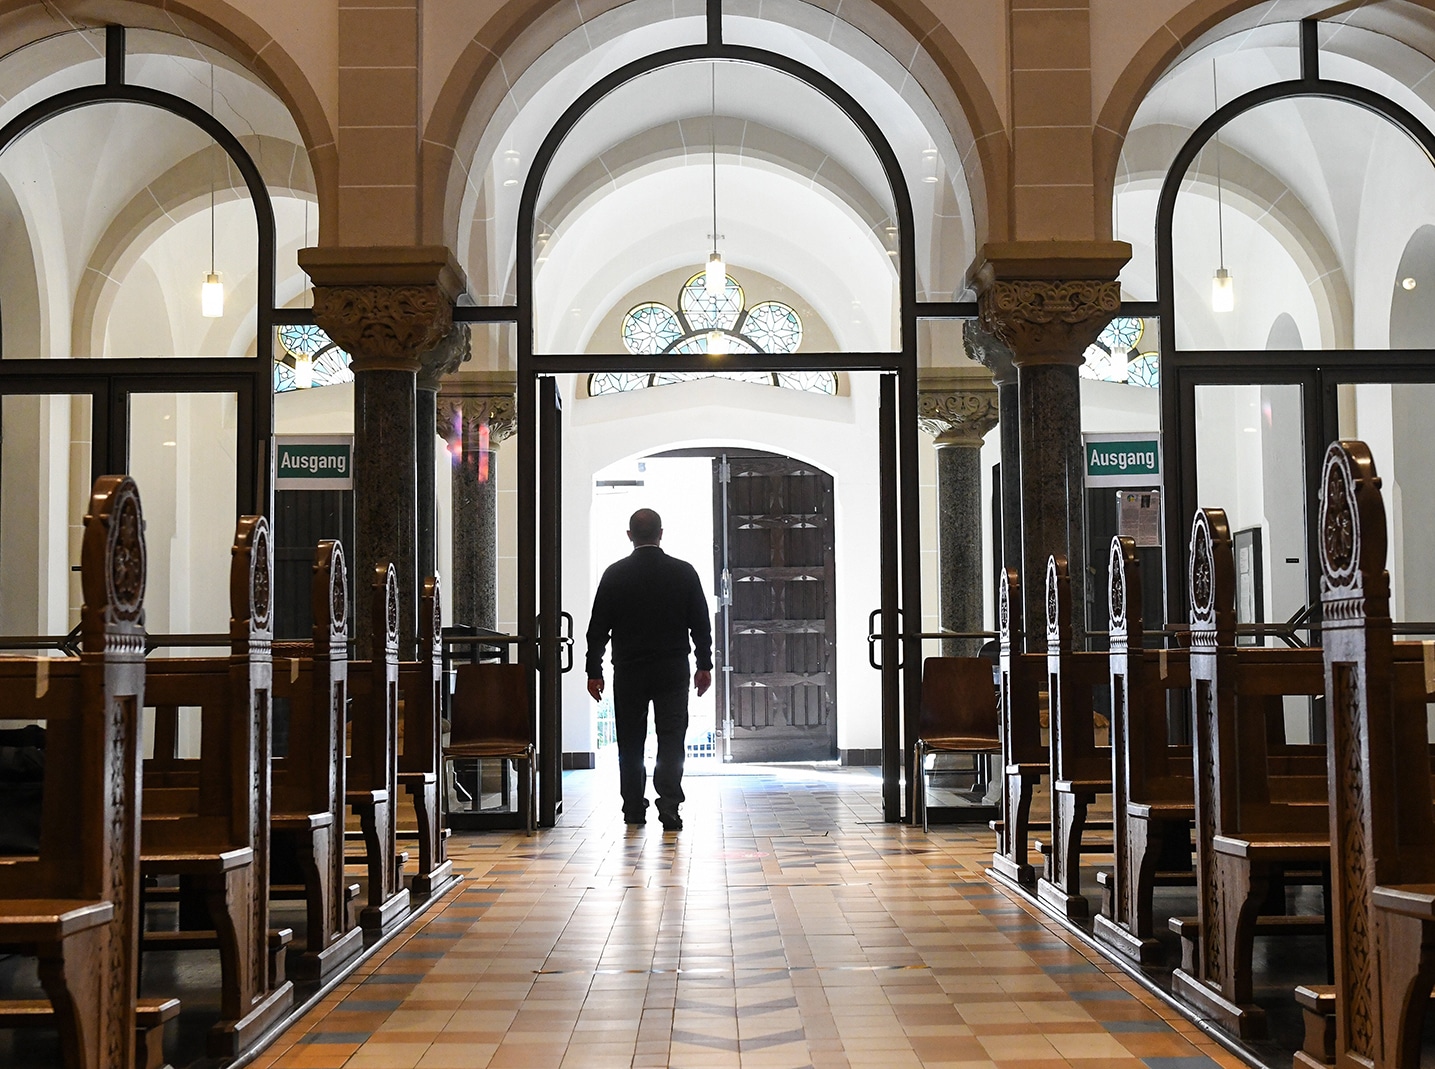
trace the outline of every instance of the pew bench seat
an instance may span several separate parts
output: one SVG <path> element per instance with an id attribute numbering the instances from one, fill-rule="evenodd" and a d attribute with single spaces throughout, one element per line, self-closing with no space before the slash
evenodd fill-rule
<path id="1" fill-rule="evenodd" d="M 284 831 L 311 832 L 334 825 L 334 815 L 328 811 L 315 813 L 280 813 L 271 815 L 270 823 L 272 828 Z"/>
<path id="2" fill-rule="evenodd" d="M 166 1065 L 163 1054 L 163 1036 L 166 1023 L 179 1015 L 181 1004 L 178 998 L 137 999 L 136 1008 L 136 1033 L 139 1069 L 165 1069 Z M 48 1000 L 15 1000 L 0 1003 L 0 1028 L 52 1027 L 55 1020 L 54 1008 Z"/>
<path id="3" fill-rule="evenodd" d="M 108 901 L 42 898 L 38 899 L 0 899 L 0 945 L 11 945 L 59 942 L 76 933 L 110 923 L 114 917 L 114 904 Z"/>
<path id="4" fill-rule="evenodd" d="M 1435 921 L 1435 884 L 1399 884 L 1384 886 L 1377 885 L 1372 891 L 1372 900 L 1376 909 L 1425 921 Z"/>
<path id="5" fill-rule="evenodd" d="M 1132 802 L 1127 804 L 1126 810 L 1129 815 L 1149 821 L 1168 821 L 1172 822 L 1185 821 L 1189 822 L 1194 821 L 1195 813 L 1194 804 L 1190 802 L 1161 801 L 1157 802 Z"/>
<path id="6" fill-rule="evenodd" d="M 1257 861 L 1277 863 L 1295 861 L 1328 860 L 1330 851 L 1329 836 L 1286 832 L 1254 833 L 1238 836 L 1217 835 L 1212 839 L 1215 853 Z"/>
<path id="7" fill-rule="evenodd" d="M 219 852 L 190 851 L 166 853 L 144 851 L 141 856 L 141 872 L 143 876 L 208 875 L 227 872 L 253 864 L 254 850 L 250 846 Z"/>

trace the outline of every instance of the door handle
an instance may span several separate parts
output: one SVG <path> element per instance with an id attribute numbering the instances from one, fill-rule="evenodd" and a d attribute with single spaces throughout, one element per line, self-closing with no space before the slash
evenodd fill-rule
<path id="1" fill-rule="evenodd" d="M 573 636 L 574 621 L 572 615 L 565 611 L 560 611 L 560 632 L 559 636 L 560 656 L 560 674 L 567 674 L 573 669 L 573 649 L 574 645 Z"/>
<path id="2" fill-rule="evenodd" d="M 881 671 L 883 666 L 879 662 L 877 653 L 879 644 L 884 637 L 885 629 L 885 621 L 881 632 L 875 629 L 878 618 L 883 614 L 881 608 L 870 611 L 868 619 L 868 637 L 867 635 L 869 664 L 875 670 Z M 901 635 L 900 623 L 903 611 L 899 608 L 894 611 L 899 625 L 898 633 L 899 639 Z M 897 668 L 901 669 L 903 665 L 899 657 Z"/>

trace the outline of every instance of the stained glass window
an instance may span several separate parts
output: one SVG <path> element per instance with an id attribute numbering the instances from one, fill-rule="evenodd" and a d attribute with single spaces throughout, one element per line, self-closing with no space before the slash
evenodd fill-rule
<path id="1" fill-rule="evenodd" d="M 726 283 L 724 291 L 720 296 L 710 297 L 706 296 L 705 273 L 698 273 L 688 280 L 680 290 L 679 308 L 693 332 L 715 329 L 733 330 L 745 305 L 745 299 L 742 289 L 731 276 L 725 276 Z"/>
<path id="2" fill-rule="evenodd" d="M 645 302 L 630 310 L 623 320 L 622 336 L 625 347 L 635 355 L 681 354 L 696 355 L 709 353 L 709 332 L 722 330 L 728 354 L 791 354 L 799 349 L 803 336 L 802 320 L 794 309 L 780 301 L 763 301 L 746 310 L 743 288 L 729 275 L 722 296 L 709 299 L 705 289 L 705 273 L 697 273 L 680 288 L 677 312 L 657 302 Z M 718 378 L 835 395 L 836 375 L 830 372 L 713 372 L 661 372 L 653 374 L 598 373 L 589 377 L 589 396 L 597 396 L 698 379 Z"/>
<path id="3" fill-rule="evenodd" d="M 1159 382 L 1159 362 L 1156 353 L 1139 353 L 1138 348 L 1145 334 L 1146 324 L 1143 319 L 1131 317 L 1119 317 L 1112 320 L 1085 353 L 1080 371 L 1081 377 L 1146 387 L 1156 387 Z"/>
<path id="4" fill-rule="evenodd" d="M 760 351 L 771 353 L 792 353 L 797 351 L 802 339 L 802 326 L 796 312 L 788 306 L 776 301 L 764 301 L 749 310 L 742 326 L 742 333 L 752 340 Z"/>
<path id="5" fill-rule="evenodd" d="M 279 329 L 280 353 L 274 368 L 274 392 L 279 393 L 352 381 L 351 356 L 338 347 L 322 328 L 310 325 L 285 325 Z"/>
<path id="6" fill-rule="evenodd" d="M 1159 355 L 1155 352 L 1147 352 L 1137 356 L 1129 362 L 1127 370 L 1127 380 L 1130 384 L 1150 388 L 1159 388 L 1160 382 L 1160 370 Z"/>
<path id="7" fill-rule="evenodd" d="M 676 341 L 683 336 L 684 332 L 675 313 L 665 306 L 657 303 L 645 303 L 631 310 L 624 319 L 623 330 L 623 342 L 628 351 L 636 355 L 652 355 L 664 352 Z"/>

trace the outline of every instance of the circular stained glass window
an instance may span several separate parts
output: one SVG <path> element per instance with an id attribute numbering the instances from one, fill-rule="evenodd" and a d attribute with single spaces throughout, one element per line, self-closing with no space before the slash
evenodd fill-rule
<path id="1" fill-rule="evenodd" d="M 725 291 L 719 296 L 707 297 L 705 285 L 705 273 L 700 272 L 691 277 L 681 290 L 679 300 L 679 308 L 687 320 L 691 331 L 701 331 L 713 329 L 733 330 L 746 303 L 742 289 L 730 275 L 726 277 Z"/>
<path id="2" fill-rule="evenodd" d="M 1160 382 L 1160 366 L 1158 353 L 1152 352 L 1146 352 L 1132 359 L 1128 365 L 1128 376 L 1127 380 L 1130 384 L 1150 388 L 1159 388 Z"/>
<path id="3" fill-rule="evenodd" d="M 623 322 L 622 340 L 629 352 L 638 355 L 655 355 L 663 352 L 684 334 L 676 314 L 670 308 L 658 303 L 650 302 L 638 306 L 629 311 Z"/>
<path id="4" fill-rule="evenodd" d="M 305 325 L 287 325 L 279 328 L 279 340 L 282 347 L 293 356 L 313 356 L 323 349 L 332 344 L 332 339 L 318 325 L 309 324 Z"/>
<path id="5" fill-rule="evenodd" d="M 742 333 L 754 342 L 760 352 L 787 354 L 796 352 L 801 343 L 803 331 L 800 319 L 795 310 L 785 304 L 775 301 L 761 302 L 750 309 L 743 323 Z"/>
<path id="6" fill-rule="evenodd" d="M 1098 336 L 1097 343 L 1112 353 L 1126 353 L 1136 348 L 1144 332 L 1144 323 L 1140 318 L 1119 317 L 1112 320 Z"/>

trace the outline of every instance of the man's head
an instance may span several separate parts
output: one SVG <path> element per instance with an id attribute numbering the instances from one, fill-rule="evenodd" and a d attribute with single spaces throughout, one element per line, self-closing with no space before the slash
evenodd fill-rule
<path id="1" fill-rule="evenodd" d="M 628 531 L 628 535 L 634 546 L 655 545 L 659 544 L 663 533 L 661 517 L 654 510 L 643 508 L 634 512 L 630 518 Z"/>

